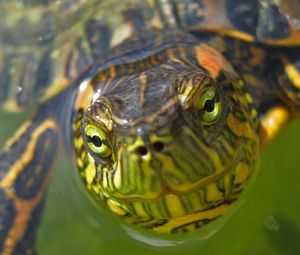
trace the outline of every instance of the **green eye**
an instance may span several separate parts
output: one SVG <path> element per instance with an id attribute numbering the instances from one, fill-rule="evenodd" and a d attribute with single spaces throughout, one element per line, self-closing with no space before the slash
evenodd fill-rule
<path id="1" fill-rule="evenodd" d="M 210 88 L 206 89 L 200 96 L 198 102 L 198 110 L 200 110 L 202 119 L 205 124 L 213 124 L 217 121 L 221 114 L 222 110 L 222 105 L 218 97 L 215 88 Z"/>
<path id="2" fill-rule="evenodd" d="M 108 138 L 104 131 L 91 124 L 88 124 L 84 129 L 87 140 L 87 144 L 90 150 L 97 155 L 103 158 L 106 158 L 110 156 L 112 152 L 111 147 L 110 147 L 108 142 Z"/>

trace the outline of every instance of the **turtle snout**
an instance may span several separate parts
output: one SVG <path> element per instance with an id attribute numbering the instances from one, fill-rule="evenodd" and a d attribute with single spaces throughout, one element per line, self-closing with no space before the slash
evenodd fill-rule
<path id="1" fill-rule="evenodd" d="M 163 152 L 165 148 L 165 145 L 163 141 L 156 141 L 152 143 L 151 142 L 148 146 L 146 145 L 139 145 L 136 149 L 135 151 L 138 156 L 143 157 L 147 155 L 150 151 L 159 152 Z"/>

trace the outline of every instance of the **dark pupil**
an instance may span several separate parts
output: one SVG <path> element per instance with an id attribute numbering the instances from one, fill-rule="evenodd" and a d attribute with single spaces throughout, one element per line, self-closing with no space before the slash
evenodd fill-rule
<path id="1" fill-rule="evenodd" d="M 212 100 L 208 99 L 210 100 L 206 100 L 204 104 L 204 111 L 211 112 L 213 111 L 215 106 L 214 107 L 215 103 L 214 100 Z"/>
<path id="2" fill-rule="evenodd" d="M 94 146 L 99 147 L 101 147 L 102 146 L 102 142 L 100 137 L 98 136 L 92 136 L 91 140 L 94 145 Z"/>

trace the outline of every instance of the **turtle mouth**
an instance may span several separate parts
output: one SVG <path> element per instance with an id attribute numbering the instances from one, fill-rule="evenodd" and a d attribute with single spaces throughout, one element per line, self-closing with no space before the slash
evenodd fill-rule
<path id="1" fill-rule="evenodd" d="M 188 196 L 189 194 L 196 193 L 205 189 L 205 188 L 213 183 L 216 183 L 230 175 L 234 176 L 235 170 L 239 162 L 242 157 L 239 153 L 237 153 L 238 157 L 231 163 L 221 171 L 211 176 L 208 176 L 199 180 L 199 181 L 193 183 L 189 183 L 189 188 L 175 185 L 166 180 L 164 173 L 164 169 L 160 170 L 161 174 L 161 190 L 151 197 L 145 197 L 142 193 L 141 195 L 137 194 L 129 194 L 126 196 L 117 193 L 111 194 L 108 196 L 115 199 L 119 202 L 133 202 L 150 203 L 154 203 L 162 201 L 167 196 L 177 196 L 179 200 L 180 196 Z"/>
<path id="2" fill-rule="evenodd" d="M 106 202 L 109 209 L 117 215 L 124 219 L 130 226 L 134 225 L 160 233 L 177 233 L 193 231 L 222 216 L 230 207 L 233 202 L 236 201 L 241 190 L 221 190 L 219 186 L 220 180 L 217 181 L 217 177 L 223 180 L 229 180 L 232 172 L 236 167 L 234 162 L 215 177 L 208 178 L 187 192 L 182 192 L 171 188 L 168 184 L 164 183 L 164 188 L 161 193 L 152 199 L 144 199 L 140 197 L 118 198 L 109 197 Z"/>
<path id="3" fill-rule="evenodd" d="M 170 178 L 166 175 L 167 170 L 163 168 L 156 171 L 157 175 L 153 177 L 157 180 L 159 188 L 152 192 L 153 193 L 148 192 L 146 196 L 142 193 L 138 194 L 133 191 L 129 192 L 125 195 L 123 193 L 115 192 L 108 195 L 108 197 L 113 198 L 121 202 L 145 202 L 154 203 L 163 200 L 165 196 L 171 195 L 180 196 L 184 196 L 188 195 L 192 193 L 196 193 L 200 190 L 206 190 L 204 189 L 212 183 L 220 182 L 231 175 L 231 179 L 235 175 L 235 171 L 240 161 L 245 157 L 241 142 L 237 147 L 237 149 L 232 157 L 231 162 L 224 166 L 222 170 L 218 171 L 215 173 L 199 179 L 199 180 L 193 182 L 189 182 L 182 184 L 178 184 L 178 181 Z M 122 171 L 122 169 L 119 170 Z"/>
<path id="4" fill-rule="evenodd" d="M 244 156 L 244 153 L 242 149 L 242 144 L 240 143 L 237 148 L 236 152 L 232 158 L 231 162 L 227 163 L 229 164 L 223 168 L 223 170 L 217 172 L 212 175 L 202 178 L 195 182 L 191 183 L 188 184 L 188 188 L 182 185 L 183 186 L 171 184 L 164 178 L 163 183 L 166 191 L 165 195 L 166 194 L 184 195 L 195 192 L 204 188 L 210 184 L 222 180 L 226 175 L 230 175 L 230 174 L 234 175 L 234 172 L 238 164 Z"/>
<path id="5" fill-rule="evenodd" d="M 179 186 L 177 187 L 173 185 L 172 186 L 165 181 L 163 181 L 164 188 L 165 192 L 164 193 L 165 195 L 170 194 L 181 195 L 185 195 L 196 191 L 202 189 L 208 185 L 217 181 L 221 179 L 235 168 L 236 164 L 232 163 L 234 164 L 231 164 L 222 171 L 212 176 L 209 176 L 194 183 L 190 184 L 190 187 L 187 189 L 184 188 Z"/>
<path id="6" fill-rule="evenodd" d="M 240 190 L 233 188 L 234 183 L 230 188 L 230 183 L 242 156 L 240 148 L 235 155 L 237 155 L 231 163 L 223 170 L 213 176 L 208 177 L 193 184 L 191 188 L 185 190 L 180 187 L 176 189 L 173 185 L 168 184 L 163 178 L 162 183 L 162 189 L 155 196 L 146 198 L 142 195 L 120 196 L 117 194 L 107 196 L 109 208 L 112 204 L 116 207 L 124 211 L 132 217 L 136 219 L 145 219 L 150 218 L 159 220 L 164 219 L 173 219 L 199 213 L 214 207 L 222 206 L 226 204 L 226 208 L 239 197 Z"/>

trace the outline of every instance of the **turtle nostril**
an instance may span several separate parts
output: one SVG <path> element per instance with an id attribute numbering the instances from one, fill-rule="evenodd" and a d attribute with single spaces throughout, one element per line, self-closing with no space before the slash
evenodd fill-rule
<path id="1" fill-rule="evenodd" d="M 158 152 L 162 152 L 164 149 L 164 143 L 160 142 L 155 142 L 153 145 L 153 149 Z"/>
<path id="2" fill-rule="evenodd" d="M 136 153 L 141 156 L 145 156 L 148 152 L 147 148 L 143 146 L 139 146 L 136 150 Z"/>

